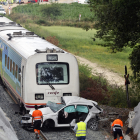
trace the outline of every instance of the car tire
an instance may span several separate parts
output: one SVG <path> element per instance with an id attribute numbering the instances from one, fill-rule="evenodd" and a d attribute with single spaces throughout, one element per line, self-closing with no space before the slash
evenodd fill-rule
<path id="1" fill-rule="evenodd" d="M 42 127 L 47 129 L 50 128 L 54 128 L 55 126 L 55 124 L 53 120 L 51 119 L 47 119 L 49 120 L 45 120 Z"/>
<path id="2" fill-rule="evenodd" d="M 95 131 L 99 130 L 98 129 L 98 121 L 95 119 L 93 118 L 89 120 L 87 124 L 87 127 L 92 130 Z"/>

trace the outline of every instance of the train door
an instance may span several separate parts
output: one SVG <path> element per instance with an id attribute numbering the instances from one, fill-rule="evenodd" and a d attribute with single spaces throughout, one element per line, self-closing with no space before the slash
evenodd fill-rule
<path id="1" fill-rule="evenodd" d="M 22 83 L 21 88 L 22 86 L 22 95 L 21 96 L 23 100 L 24 87 L 24 66 L 22 66 Z"/>

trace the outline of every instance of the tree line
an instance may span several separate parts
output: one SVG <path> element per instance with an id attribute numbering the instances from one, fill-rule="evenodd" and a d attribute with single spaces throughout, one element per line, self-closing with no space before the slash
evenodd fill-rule
<path id="1" fill-rule="evenodd" d="M 89 0 L 89 5 L 95 17 L 91 18 L 91 21 L 94 21 L 95 25 L 94 24 L 94 28 L 98 30 L 96 36 L 98 38 L 102 39 L 106 42 L 104 46 L 109 46 L 112 51 L 112 52 L 117 53 L 117 51 L 122 51 L 125 47 L 129 47 L 133 48 L 133 50 L 129 57 L 132 70 L 134 75 L 133 75 L 136 81 L 140 83 L 140 0 Z"/>

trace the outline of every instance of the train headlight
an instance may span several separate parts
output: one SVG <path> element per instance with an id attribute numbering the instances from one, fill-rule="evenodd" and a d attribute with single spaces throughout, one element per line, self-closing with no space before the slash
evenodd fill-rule
<path id="1" fill-rule="evenodd" d="M 35 93 L 35 100 L 44 100 L 44 94 L 40 93 L 42 94 L 37 93 L 36 95 Z"/>
<path id="2" fill-rule="evenodd" d="M 63 96 L 72 96 L 72 93 L 63 93 Z"/>

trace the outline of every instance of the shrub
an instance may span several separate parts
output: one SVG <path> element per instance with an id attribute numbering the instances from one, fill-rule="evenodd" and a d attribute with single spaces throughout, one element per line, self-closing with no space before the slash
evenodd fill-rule
<path id="1" fill-rule="evenodd" d="M 110 100 L 108 101 L 108 105 L 116 107 L 127 107 L 127 103 L 126 94 L 123 88 L 121 87 L 116 86 L 112 87 L 114 88 L 110 87 Z"/>
<path id="2" fill-rule="evenodd" d="M 58 39 L 54 36 L 50 36 L 46 38 L 46 40 L 53 44 L 57 46 L 60 46 Z"/>
<path id="3" fill-rule="evenodd" d="M 50 17 L 54 18 L 52 17 L 60 16 L 61 14 L 61 9 L 59 5 L 60 4 L 52 3 L 52 4 L 48 6 L 48 5 L 41 8 L 43 9 L 40 9 L 41 13 L 45 16 Z"/>
<path id="4" fill-rule="evenodd" d="M 46 24 L 46 21 L 41 19 L 40 19 L 37 21 L 35 22 L 40 25 L 41 24 Z"/>

